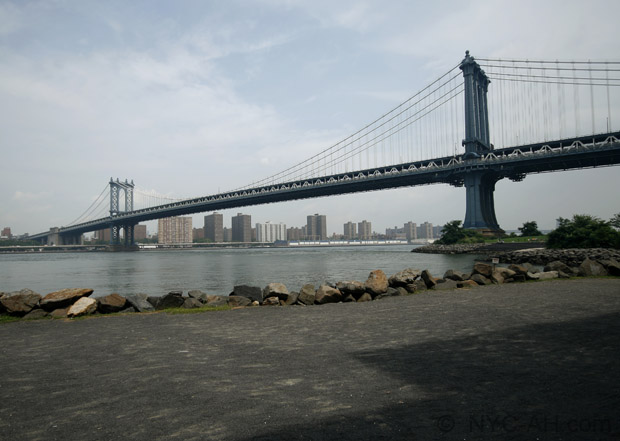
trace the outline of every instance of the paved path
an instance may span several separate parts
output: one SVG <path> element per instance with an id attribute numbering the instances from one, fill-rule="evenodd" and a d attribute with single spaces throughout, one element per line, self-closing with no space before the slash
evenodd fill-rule
<path id="1" fill-rule="evenodd" d="M 466 291 L 429 293 L 362 304 L 339 304 L 316 307 L 259 308 L 186 315 L 149 314 L 108 317 L 73 321 L 44 321 L 11 323 L 0 326 L 0 440 L 309 440 L 553 439 L 588 440 L 620 438 L 620 279 L 596 279 L 495 286 Z"/>

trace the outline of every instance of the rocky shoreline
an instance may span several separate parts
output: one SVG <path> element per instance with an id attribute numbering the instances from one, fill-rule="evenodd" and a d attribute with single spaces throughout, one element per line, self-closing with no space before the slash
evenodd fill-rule
<path id="1" fill-rule="evenodd" d="M 0 315 L 8 315 L 25 319 L 54 318 L 71 318 L 90 315 L 117 313 L 136 313 L 158 311 L 173 308 L 193 309 L 206 307 L 232 309 L 256 306 L 308 306 L 342 302 L 360 302 L 375 301 L 387 297 L 408 295 L 432 290 L 436 291 L 473 288 L 483 285 L 511 283 L 559 278 L 602 276 L 620 277 L 620 254 L 619 250 L 591 249 L 587 250 L 527 250 L 508 252 L 500 256 L 501 262 L 512 262 L 507 268 L 477 261 L 469 274 L 453 270 L 446 271 L 442 277 L 435 277 L 427 270 L 408 268 L 389 277 L 381 270 L 371 271 L 366 281 L 343 281 L 315 286 L 311 284 L 303 285 L 299 291 L 290 291 L 282 283 L 272 283 L 263 288 L 245 285 L 235 286 L 229 295 L 211 295 L 198 290 L 189 290 L 185 296 L 183 291 L 172 291 L 162 296 L 152 296 L 142 293 L 122 296 L 116 293 L 92 299 L 93 289 L 80 288 L 59 290 L 43 296 L 28 289 L 8 293 L 0 292 Z M 535 265 L 545 265 L 542 272 Z"/>

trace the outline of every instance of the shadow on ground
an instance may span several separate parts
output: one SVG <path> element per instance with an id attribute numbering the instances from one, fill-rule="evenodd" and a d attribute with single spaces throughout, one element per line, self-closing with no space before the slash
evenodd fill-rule
<path id="1" fill-rule="evenodd" d="M 389 397 L 378 397 L 380 411 L 366 412 L 361 409 L 309 425 L 288 425 L 246 440 L 345 440 L 514 439 L 593 440 L 620 439 L 620 358 L 618 351 L 620 344 L 620 314 L 615 313 L 582 320 L 547 324 L 537 324 L 463 338 L 354 353 L 354 357 L 375 369 L 377 376 L 395 376 L 401 386 L 401 394 L 396 393 Z M 410 384 L 427 392 L 419 400 L 405 391 Z M 372 378 L 359 380 L 373 382 Z"/>

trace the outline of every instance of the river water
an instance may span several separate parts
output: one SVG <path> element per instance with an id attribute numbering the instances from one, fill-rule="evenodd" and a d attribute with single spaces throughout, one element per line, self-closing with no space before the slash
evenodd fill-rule
<path id="1" fill-rule="evenodd" d="M 157 250 L 121 253 L 97 252 L 12 254 L 0 254 L 0 291 L 9 292 L 27 288 L 44 295 L 59 289 L 83 287 L 95 289 L 94 298 L 115 292 L 124 295 L 142 292 L 151 295 L 162 295 L 170 291 L 199 289 L 211 294 L 228 295 L 235 285 L 245 284 L 263 287 L 272 282 L 284 283 L 291 291 L 297 291 L 306 283 L 318 284 L 346 280 L 365 281 L 372 270 L 381 269 L 389 276 L 405 268 L 429 269 L 434 276 L 441 276 L 448 269 L 471 271 L 475 257 L 471 255 L 438 255 L 411 253 L 412 245 L 392 245 L 388 246 L 370 246 L 314 248 L 184 249 Z"/>

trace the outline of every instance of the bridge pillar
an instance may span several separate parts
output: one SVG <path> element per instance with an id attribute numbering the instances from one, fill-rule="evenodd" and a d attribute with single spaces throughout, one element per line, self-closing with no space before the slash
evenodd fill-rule
<path id="1" fill-rule="evenodd" d="M 479 160 L 480 156 L 494 149 L 490 142 L 487 95 L 488 86 L 490 81 L 473 57 L 466 50 L 466 55 L 460 66 L 464 76 L 465 124 L 465 138 L 462 142 L 466 152 L 463 158 L 466 162 L 474 163 Z M 469 170 L 463 175 L 463 180 L 466 191 L 466 216 L 463 224 L 464 228 L 481 230 L 489 235 L 503 232 L 498 225 L 495 214 L 493 195 L 497 178 L 490 172 L 479 170 Z"/>

